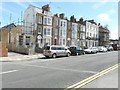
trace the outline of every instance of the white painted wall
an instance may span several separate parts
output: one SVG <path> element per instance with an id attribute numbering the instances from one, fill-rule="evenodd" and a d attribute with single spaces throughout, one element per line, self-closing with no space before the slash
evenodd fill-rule
<path id="1" fill-rule="evenodd" d="M 42 9 L 38 8 L 34 6 L 31 5 L 25 10 L 24 15 L 24 22 L 23 33 L 29 34 L 33 34 L 33 31 L 36 30 L 37 25 L 36 22 L 36 14 L 38 13 L 42 13 Z"/>
<path id="2" fill-rule="evenodd" d="M 59 44 L 63 46 L 66 46 L 66 42 L 67 32 L 67 20 L 63 19 L 59 19 Z M 62 35 L 61 36 L 61 34 L 62 34 Z M 64 42 L 65 42 L 65 43 L 64 44 Z"/>
<path id="3" fill-rule="evenodd" d="M 99 30 L 98 25 L 93 24 L 89 22 L 86 22 L 86 37 L 92 37 L 98 38 L 99 36 Z M 88 47 L 92 47 L 93 46 L 93 42 L 95 47 L 95 42 L 98 42 L 98 39 L 97 41 L 91 40 L 86 40 L 87 44 Z M 90 35 L 91 32 L 91 36 Z M 87 34 L 88 33 L 90 34 Z"/>
<path id="4" fill-rule="evenodd" d="M 78 24 L 76 23 L 72 23 L 72 41 L 71 45 L 73 46 L 77 46 L 78 43 L 76 42 L 78 42 L 77 37 Z"/>

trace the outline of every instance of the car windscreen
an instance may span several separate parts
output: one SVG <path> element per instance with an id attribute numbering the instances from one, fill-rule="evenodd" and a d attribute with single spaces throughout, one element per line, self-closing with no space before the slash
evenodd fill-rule
<path id="1" fill-rule="evenodd" d="M 76 47 L 70 47 L 71 51 L 72 50 L 76 49 Z"/>
<path id="2" fill-rule="evenodd" d="M 43 49 L 47 50 L 50 50 L 50 46 L 47 46 Z"/>

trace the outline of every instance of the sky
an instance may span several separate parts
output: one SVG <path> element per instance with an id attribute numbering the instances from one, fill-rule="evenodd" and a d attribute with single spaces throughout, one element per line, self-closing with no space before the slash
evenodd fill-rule
<path id="1" fill-rule="evenodd" d="M 1 27 L 10 23 L 10 16 L 11 18 L 11 22 L 17 22 L 21 20 L 21 14 L 24 15 L 24 12 L 29 5 L 31 4 L 33 5 L 41 8 L 42 6 L 46 4 L 50 4 L 51 10 L 51 11 L 53 14 L 58 13 L 58 14 L 63 13 L 65 13 L 65 16 L 69 19 L 73 14 L 78 21 L 80 17 L 83 17 L 85 21 L 86 20 L 94 19 L 97 23 L 101 23 L 102 26 L 108 25 L 108 29 L 110 30 L 110 38 L 113 39 L 117 39 L 118 37 L 118 2 L 110 2 L 107 0 L 103 0 L 102 2 L 98 2 L 94 1 L 93 2 L 83 1 L 69 1 L 69 0 L 66 2 L 55 1 L 53 2 L 49 0 L 49 1 L 47 0 L 43 2 L 39 0 L 39 2 L 37 1 L 32 2 L 34 1 L 29 0 L 30 2 L 23 0 L 10 0 L 8 3 L 6 0 L 2 0 L 4 1 L 0 2 L 0 13 L 3 13 L 0 16 L 1 23 Z"/>

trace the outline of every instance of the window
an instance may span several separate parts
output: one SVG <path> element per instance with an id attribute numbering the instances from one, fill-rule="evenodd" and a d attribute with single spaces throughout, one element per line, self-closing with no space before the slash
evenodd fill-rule
<path id="1" fill-rule="evenodd" d="M 65 29 L 64 28 L 64 32 L 63 33 L 65 37 L 66 35 Z"/>
<path id="2" fill-rule="evenodd" d="M 46 38 L 44 38 L 44 44 L 46 44 Z"/>
<path id="3" fill-rule="evenodd" d="M 46 28 L 44 28 L 44 35 L 46 35 Z"/>
<path id="4" fill-rule="evenodd" d="M 38 30 L 39 31 L 37 32 L 42 33 L 42 29 L 39 25 Z"/>
<path id="5" fill-rule="evenodd" d="M 96 37 L 97 39 L 97 34 Z"/>
<path id="6" fill-rule="evenodd" d="M 57 50 L 61 50 L 61 47 L 57 47 Z"/>
<path id="7" fill-rule="evenodd" d="M 49 28 L 44 28 L 44 35 L 51 35 L 51 29 Z"/>
<path id="8" fill-rule="evenodd" d="M 63 45 L 65 45 L 65 39 L 63 39 Z"/>
<path id="9" fill-rule="evenodd" d="M 44 24 L 47 24 L 47 18 L 44 18 Z"/>
<path id="10" fill-rule="evenodd" d="M 61 50 L 65 50 L 65 48 L 63 47 L 61 47 Z"/>
<path id="11" fill-rule="evenodd" d="M 89 36 L 89 32 L 87 32 L 87 38 Z"/>
<path id="12" fill-rule="evenodd" d="M 47 46 L 43 49 L 47 50 L 50 50 L 50 46 Z"/>
<path id="13" fill-rule="evenodd" d="M 48 24 L 51 24 L 51 18 L 48 18 Z"/>
<path id="14" fill-rule="evenodd" d="M 56 47 L 51 47 L 51 50 L 56 50 Z"/>
<path id="15" fill-rule="evenodd" d="M 61 27 L 62 25 L 62 20 L 61 22 Z"/>
<path id="16" fill-rule="evenodd" d="M 60 36 L 62 36 L 62 30 L 60 30 Z"/>
<path id="17" fill-rule="evenodd" d="M 26 45 L 29 45 L 30 43 L 30 37 L 28 36 L 26 36 Z"/>
<path id="18" fill-rule="evenodd" d="M 23 36 L 19 36 L 19 45 L 23 45 Z"/>
<path id="19" fill-rule="evenodd" d="M 38 23 L 42 24 L 42 18 L 43 17 L 39 16 Z"/>
<path id="20" fill-rule="evenodd" d="M 67 23 L 64 22 L 64 28 L 66 25 L 65 24 Z"/>
<path id="21" fill-rule="evenodd" d="M 92 35 L 90 32 L 90 37 Z"/>
<path id="22" fill-rule="evenodd" d="M 81 39 L 83 39 L 83 34 L 81 34 Z"/>
<path id="23" fill-rule="evenodd" d="M 60 39 L 60 45 L 62 45 L 62 39 Z"/>
<path id="24" fill-rule="evenodd" d="M 50 29 L 47 30 L 47 35 L 50 35 Z"/>

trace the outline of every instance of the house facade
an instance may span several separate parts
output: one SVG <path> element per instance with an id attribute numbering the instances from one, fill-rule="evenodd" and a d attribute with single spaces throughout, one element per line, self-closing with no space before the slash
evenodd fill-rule
<path id="1" fill-rule="evenodd" d="M 47 44 L 51 45 L 52 39 L 52 13 L 51 13 L 49 5 L 47 5 L 49 4 L 45 5 L 41 8 L 34 6 L 30 5 L 26 10 L 24 14 L 24 22 L 23 33 L 29 35 L 33 35 L 35 39 L 36 45 L 36 46 L 41 48 L 46 44 Z"/>
<path id="2" fill-rule="evenodd" d="M 74 15 L 70 17 L 70 23 L 71 27 L 69 31 L 71 35 L 69 36 L 71 37 L 70 40 L 71 43 L 69 44 L 72 46 L 78 46 L 79 45 L 78 40 L 77 33 L 78 35 L 78 23 L 76 22 L 76 18 L 74 16 Z"/>
<path id="3" fill-rule="evenodd" d="M 5 45 L 8 49 L 8 51 L 16 51 L 17 45 L 18 47 L 19 42 L 18 38 L 19 36 L 22 32 L 22 26 L 18 25 L 16 25 L 13 23 L 10 24 L 5 26 L 0 29 L 1 33 L 0 31 L 1 40 L 0 41 L 5 44 Z"/>
<path id="4" fill-rule="evenodd" d="M 102 27 L 104 26 L 99 25 L 99 45 L 102 46 L 109 45 L 110 42 L 109 37 L 109 33 L 110 33 L 107 27 Z"/>
<path id="5" fill-rule="evenodd" d="M 97 23 L 93 21 L 95 20 L 87 20 L 84 22 L 86 29 L 86 47 L 91 47 L 98 46 L 99 34 L 99 28 L 97 24 L 95 24 Z"/>
<path id="6" fill-rule="evenodd" d="M 43 46 L 46 44 L 51 45 L 52 43 L 51 44 L 52 40 L 52 14 L 51 14 L 49 5 L 46 5 L 42 7 L 43 11 L 43 15 L 44 13 L 43 18 Z"/>
<path id="7" fill-rule="evenodd" d="M 59 45 L 59 18 L 58 14 L 55 14 L 53 17 L 53 23 L 52 36 L 52 45 Z"/>
<path id="8" fill-rule="evenodd" d="M 79 46 L 84 47 L 86 47 L 86 41 L 85 34 L 86 36 L 85 29 L 85 25 L 83 23 L 83 18 L 80 18 L 78 22 L 77 21 L 78 25 L 78 40 Z"/>
<path id="9" fill-rule="evenodd" d="M 59 20 L 59 45 L 66 46 L 66 42 L 67 34 L 67 20 L 65 18 L 64 13 L 63 13 L 59 15 L 60 19 Z"/>

